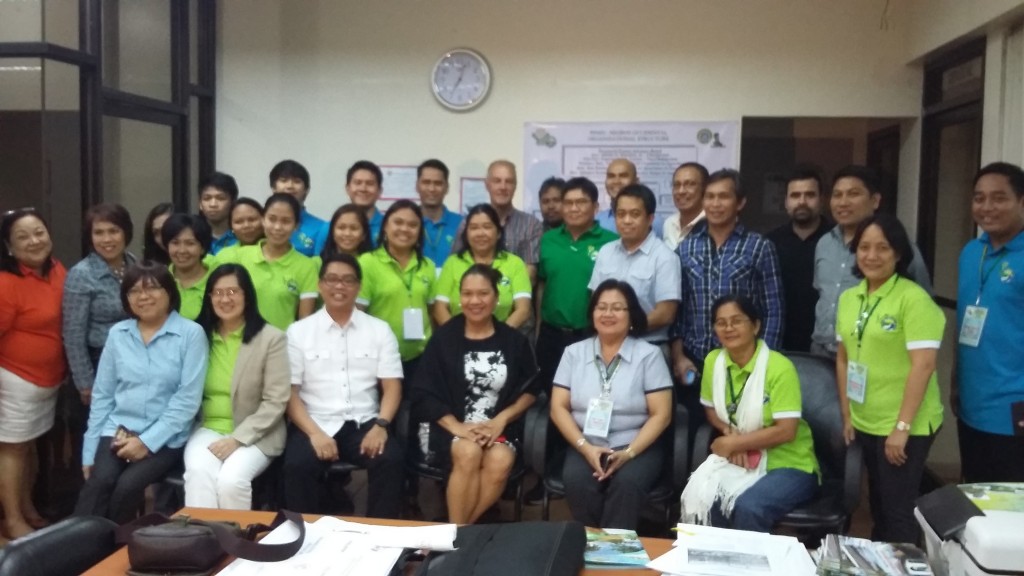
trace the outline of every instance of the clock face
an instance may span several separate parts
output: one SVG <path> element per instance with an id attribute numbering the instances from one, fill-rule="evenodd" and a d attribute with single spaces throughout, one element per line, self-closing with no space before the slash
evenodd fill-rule
<path id="1" fill-rule="evenodd" d="M 473 109 L 482 103 L 489 91 L 491 82 L 490 68 L 482 56 L 474 51 L 467 49 L 455 49 L 443 54 L 434 67 L 432 77 L 432 90 L 439 103 L 450 109 L 460 111 Z"/>

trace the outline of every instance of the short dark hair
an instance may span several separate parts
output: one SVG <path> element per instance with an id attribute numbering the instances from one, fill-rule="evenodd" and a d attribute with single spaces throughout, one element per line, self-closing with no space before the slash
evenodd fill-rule
<path id="1" fill-rule="evenodd" d="M 765 328 L 764 323 L 763 311 L 749 296 L 742 294 L 728 294 L 718 298 L 713 302 L 711 318 L 712 326 L 717 319 L 717 315 L 720 308 L 727 304 L 736 304 L 740 311 L 750 319 L 752 323 L 760 322 L 762 331 Z"/>
<path id="2" fill-rule="evenodd" d="M 298 226 L 300 221 L 302 208 L 298 200 L 292 195 L 285 193 L 274 193 L 265 201 L 263 209 L 264 214 L 272 205 L 279 203 L 284 203 L 288 205 L 293 212 L 296 222 L 296 226 Z"/>
<path id="3" fill-rule="evenodd" d="M 423 263 L 424 228 L 423 223 L 422 209 L 417 203 L 409 199 L 401 199 L 396 201 L 388 208 L 383 217 L 378 237 L 377 245 L 388 251 L 388 244 L 385 230 L 388 222 L 393 214 L 399 210 L 404 209 L 411 209 L 420 221 L 420 227 L 418 237 L 414 247 L 414 251 L 417 257 L 417 270 Z"/>
<path id="4" fill-rule="evenodd" d="M 201 246 L 203 251 L 203 255 L 209 253 L 212 243 L 212 231 L 206 219 L 200 216 L 196 216 L 178 213 L 170 216 L 163 225 L 161 232 L 161 236 L 165 246 L 169 246 L 172 240 L 176 237 L 183 231 L 187 229 L 191 230 Z"/>
<path id="5" fill-rule="evenodd" d="M 708 169 L 701 163 L 694 161 L 689 161 L 681 164 L 673 171 L 673 175 L 684 168 L 691 168 L 696 169 L 700 174 L 702 179 L 702 183 L 705 187 L 708 182 L 710 175 Z"/>
<path id="6" fill-rule="evenodd" d="M 656 213 L 656 198 L 652 190 L 645 185 L 637 183 L 628 185 L 622 189 L 619 193 L 613 200 L 613 211 L 617 209 L 620 198 L 627 197 L 636 198 L 641 200 L 648 216 Z"/>
<path id="7" fill-rule="evenodd" d="M 429 168 L 438 170 L 442 172 L 445 181 L 448 182 L 450 173 L 449 169 L 445 163 L 438 159 L 432 159 L 434 158 L 423 161 L 417 168 L 417 179 L 419 179 L 422 175 L 423 170 Z M 351 175 L 349 175 L 349 180 L 351 179 Z"/>
<path id="8" fill-rule="evenodd" d="M 862 165 L 849 165 L 836 172 L 833 178 L 833 187 L 841 178 L 855 178 L 861 181 L 864 186 L 871 195 L 883 195 L 881 177 L 878 171 L 873 168 Z"/>
<path id="9" fill-rule="evenodd" d="M 492 205 L 485 203 L 481 203 L 470 208 L 465 217 L 461 237 L 462 247 L 458 254 L 462 256 L 469 253 L 470 249 L 468 235 L 469 225 L 471 218 L 479 214 L 485 215 L 495 226 L 497 230 L 498 237 L 495 249 L 495 256 L 506 250 L 504 235 L 504 228 L 501 223 L 499 215 Z"/>
<path id="10" fill-rule="evenodd" d="M 14 224 L 23 218 L 33 216 L 40 219 L 49 236 L 51 231 L 44 216 L 32 207 L 13 210 L 4 214 L 0 226 L 0 238 L 6 246 L 0 248 L 0 270 L 8 272 L 17 276 L 22 276 L 17 259 L 10 252 L 9 248 Z M 51 236 L 51 252 L 46 261 L 42 264 L 40 272 L 47 279 L 54 263 L 52 256 L 52 234 Z"/>
<path id="11" fill-rule="evenodd" d="M 1008 180 L 1012 191 L 1018 199 L 1024 196 L 1024 170 L 1019 166 L 1010 163 L 1002 162 L 995 162 L 982 167 L 976 174 L 972 185 L 976 186 L 979 180 L 984 176 L 992 174 L 1005 176 Z"/>
<path id="12" fill-rule="evenodd" d="M 628 282 L 612 278 L 601 282 L 592 293 L 588 307 L 588 320 L 590 332 L 596 332 L 594 320 L 594 312 L 600 297 L 605 292 L 613 290 L 620 292 L 624 297 L 627 303 L 630 326 L 628 335 L 639 336 L 647 332 L 647 317 L 640 304 L 637 296 L 633 288 Z"/>
<path id="13" fill-rule="evenodd" d="M 126 314 L 133 319 L 138 319 L 137 315 L 132 311 L 128 296 L 129 291 L 137 284 L 141 282 L 145 284 L 156 284 L 167 292 L 170 302 L 169 310 L 180 311 L 180 296 L 174 280 L 167 267 L 160 263 L 145 261 L 131 266 L 125 271 L 120 290 L 120 295 L 123 308 Z"/>
<path id="14" fill-rule="evenodd" d="M 564 193 L 565 189 L 566 181 L 560 178 L 552 176 L 543 181 L 538 190 L 538 199 L 542 196 L 551 188 L 557 188 L 560 195 Z"/>
<path id="15" fill-rule="evenodd" d="M 818 186 L 819 194 L 825 194 L 824 185 L 820 170 L 815 166 L 807 164 L 797 165 L 788 175 L 785 182 L 786 186 L 795 181 L 810 180 L 814 180 Z"/>
<path id="16" fill-rule="evenodd" d="M 904 277 L 908 276 L 909 266 L 915 257 L 911 242 L 904 226 L 895 216 L 884 213 L 876 213 L 859 224 L 850 245 L 850 251 L 855 254 L 864 233 L 869 226 L 876 225 L 880 230 L 887 241 L 897 255 L 896 274 Z M 855 262 L 852 272 L 856 278 L 864 278 L 864 274 Z"/>
<path id="17" fill-rule="evenodd" d="M 175 213 L 175 208 L 172 203 L 158 203 L 149 213 L 144 223 L 143 238 L 143 260 L 153 261 L 165 265 L 169 263 L 169 257 L 166 251 L 157 244 L 152 228 L 154 220 L 158 217 L 164 215 L 169 215 Z"/>
<path id="18" fill-rule="evenodd" d="M 295 178 L 301 180 L 304 184 L 306 189 L 309 190 L 311 185 L 310 176 L 308 171 L 303 165 L 296 161 L 288 159 L 280 162 L 275 165 L 270 172 L 269 177 L 270 187 L 273 189 L 275 183 L 278 179 L 285 178 Z"/>
<path id="19" fill-rule="evenodd" d="M 365 170 L 371 172 L 376 178 L 378 186 L 383 187 L 383 175 L 381 170 L 377 164 L 367 160 L 358 160 L 348 170 L 346 174 L 346 185 L 350 183 L 355 173 L 360 170 Z"/>
<path id="20" fill-rule="evenodd" d="M 358 280 L 361 282 L 362 278 L 361 269 L 358 259 L 350 254 L 339 252 L 338 253 L 323 255 L 321 265 L 318 274 L 318 278 L 322 280 L 324 277 L 329 264 L 334 263 L 340 263 L 345 264 L 353 268 Z"/>
<path id="21" fill-rule="evenodd" d="M 502 278 L 502 274 L 489 265 L 483 264 L 475 263 L 466 270 L 461 277 L 459 286 L 461 291 L 462 284 L 468 276 L 475 275 L 485 278 L 490 284 L 496 295 L 498 292 L 498 286 Z"/>
<path id="22" fill-rule="evenodd" d="M 245 205 L 254 209 L 262 215 L 264 211 L 263 205 L 251 198 L 247 197 L 240 197 L 233 201 L 231 211 L 232 215 L 235 208 L 241 205 Z"/>
<path id="23" fill-rule="evenodd" d="M 570 191 L 575 190 L 580 190 L 595 204 L 598 200 L 598 189 L 594 182 L 585 177 L 574 177 L 565 182 L 562 187 L 562 198 Z"/>
<path id="24" fill-rule="evenodd" d="M 365 210 L 351 203 L 349 203 L 340 207 L 335 211 L 330 220 L 328 230 L 328 239 L 321 252 L 321 256 L 324 257 L 331 254 L 340 253 L 333 239 L 334 235 L 334 228 L 340 218 L 347 214 L 351 214 L 355 216 L 363 232 L 363 239 L 357 248 L 357 253 L 361 254 L 369 251 L 373 249 L 370 226 Z"/>
<path id="25" fill-rule="evenodd" d="M 198 188 L 198 193 L 201 199 L 203 191 L 207 188 L 214 188 L 227 194 L 233 203 L 239 196 L 239 190 L 236 181 L 231 175 L 220 172 L 215 172 L 208 176 L 201 181 Z"/>
<path id="26" fill-rule="evenodd" d="M 705 183 L 705 189 L 714 183 L 727 180 L 733 181 L 734 191 L 737 201 L 745 200 L 745 192 L 741 184 L 741 176 L 739 171 L 729 168 L 723 168 L 710 174 Z"/>
<path id="27" fill-rule="evenodd" d="M 119 204 L 102 203 L 90 207 L 86 212 L 84 218 L 83 235 L 84 243 L 94 250 L 92 243 L 92 232 L 94 225 L 98 222 L 106 222 L 114 225 L 121 229 L 124 235 L 126 245 L 130 243 L 133 237 L 133 225 L 130 213 L 125 207 Z M 149 228 L 152 228 L 152 220 L 149 220 Z"/>
<path id="28" fill-rule="evenodd" d="M 213 308 L 212 301 L 212 295 L 216 282 L 226 276 L 235 276 L 244 296 L 244 310 L 243 314 L 244 326 L 242 334 L 242 343 L 249 343 L 264 327 L 267 323 L 260 313 L 258 307 L 257 295 L 251 277 L 246 269 L 238 264 L 228 263 L 220 265 L 211 272 L 206 283 L 201 310 L 196 321 L 205 330 L 208 340 L 212 341 L 213 332 L 220 322 Z"/>

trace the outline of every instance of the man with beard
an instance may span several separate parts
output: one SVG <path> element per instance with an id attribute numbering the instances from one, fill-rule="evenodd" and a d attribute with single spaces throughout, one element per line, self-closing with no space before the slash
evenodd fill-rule
<path id="1" fill-rule="evenodd" d="M 785 208 L 790 218 L 790 222 L 770 232 L 766 237 L 775 244 L 779 260 L 785 305 L 785 326 L 783 342 L 783 349 L 789 351 L 809 351 L 818 295 L 814 287 L 814 255 L 817 242 L 829 229 L 829 225 L 821 214 L 821 195 L 822 181 L 818 171 L 810 167 L 799 167 L 787 178 Z"/>

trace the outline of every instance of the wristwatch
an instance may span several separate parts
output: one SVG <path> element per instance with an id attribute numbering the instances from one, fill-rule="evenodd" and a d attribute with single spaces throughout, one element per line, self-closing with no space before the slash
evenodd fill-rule
<path id="1" fill-rule="evenodd" d="M 374 420 L 374 424 L 383 428 L 388 428 L 390 424 L 390 421 L 386 419 L 382 418 L 377 418 Z"/>
<path id="2" fill-rule="evenodd" d="M 911 429 L 911 425 L 903 421 L 897 421 L 895 428 L 895 430 L 903 432 L 909 431 Z"/>

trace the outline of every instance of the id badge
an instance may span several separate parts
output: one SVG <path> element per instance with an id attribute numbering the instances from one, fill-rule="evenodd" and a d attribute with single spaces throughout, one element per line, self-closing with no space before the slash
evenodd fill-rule
<path id="1" fill-rule="evenodd" d="M 595 398 L 590 400 L 585 422 L 583 433 L 586 436 L 590 436 L 604 438 L 608 438 L 613 407 L 613 403 L 610 399 L 600 398 Z"/>
<path id="2" fill-rule="evenodd" d="M 974 305 L 968 305 L 965 310 L 964 320 L 961 329 L 959 337 L 959 343 L 967 346 L 976 347 L 979 345 L 988 311 L 987 308 Z"/>
<path id="3" fill-rule="evenodd" d="M 867 366 L 860 363 L 852 361 L 848 363 L 847 376 L 847 396 L 849 400 L 859 403 L 864 403 L 865 399 L 868 370 Z"/>
<path id="4" fill-rule="evenodd" d="M 423 310 L 419 308 L 405 308 L 403 311 L 403 339 L 408 340 L 423 340 L 425 337 L 423 322 Z"/>

